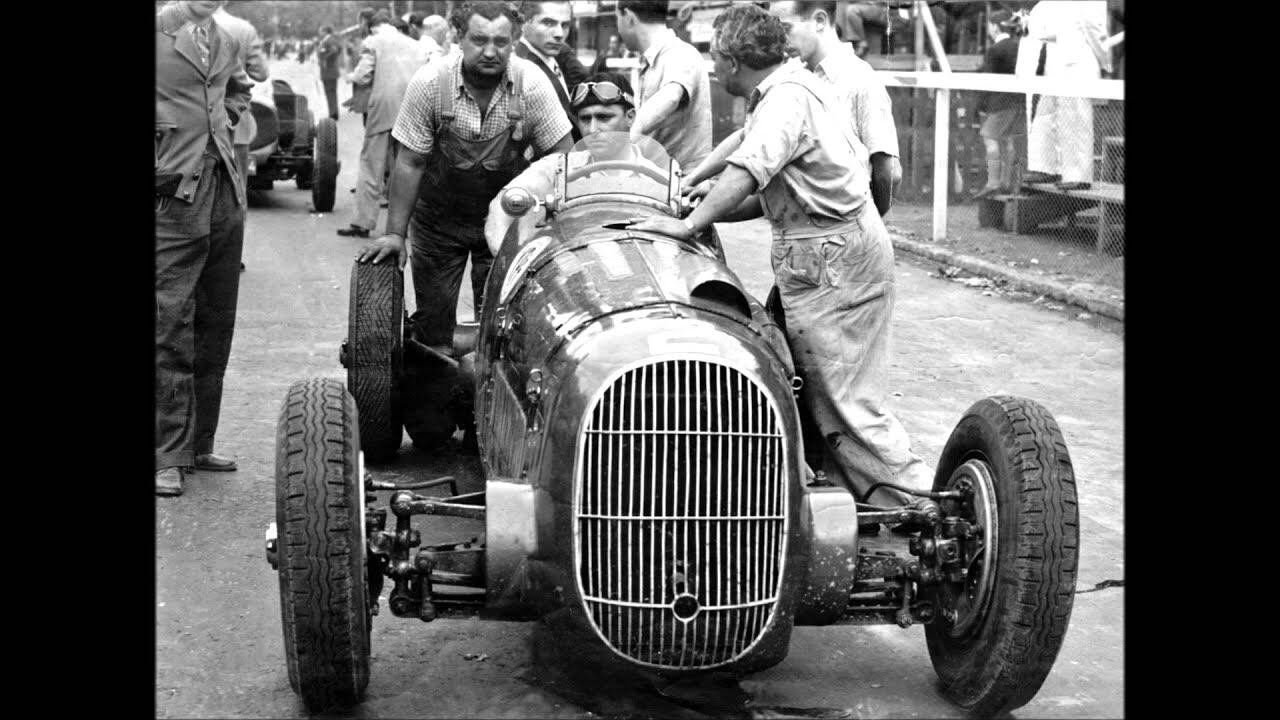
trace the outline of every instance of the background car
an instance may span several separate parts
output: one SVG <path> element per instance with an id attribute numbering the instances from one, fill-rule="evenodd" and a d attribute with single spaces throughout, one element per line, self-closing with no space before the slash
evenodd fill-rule
<path id="1" fill-rule="evenodd" d="M 334 206 L 337 175 L 340 167 L 337 157 L 337 122 L 328 116 L 316 121 L 304 95 L 294 93 L 290 85 L 282 80 L 274 80 L 268 84 L 259 82 L 251 93 L 251 110 L 257 125 L 257 133 L 249 146 L 248 189 L 262 191 L 271 190 L 275 181 L 293 179 L 300 190 L 311 190 L 313 206 L 316 212 L 330 212 Z"/>

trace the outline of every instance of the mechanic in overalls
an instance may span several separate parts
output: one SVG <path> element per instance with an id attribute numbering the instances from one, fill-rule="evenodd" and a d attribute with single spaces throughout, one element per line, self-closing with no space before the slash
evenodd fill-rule
<path id="1" fill-rule="evenodd" d="M 719 182 L 684 220 L 662 216 L 633 224 L 634 230 L 648 230 L 691 240 L 714 222 L 734 222 L 764 215 L 773 227 L 772 264 L 786 331 L 798 373 L 804 380 L 802 399 L 825 442 L 828 462 L 836 455 L 838 462 L 823 467 L 861 500 L 874 483 L 888 482 L 918 490 L 930 490 L 935 471 L 911 450 L 906 430 L 882 404 L 890 343 L 890 323 L 895 294 L 893 252 L 888 233 L 870 196 L 866 147 L 857 139 L 828 84 L 801 66 L 785 64 L 786 33 L 780 20 L 754 5 L 734 5 L 717 17 L 711 50 L 716 75 L 730 94 L 747 98 L 748 115 L 741 146 L 729 156 Z M 869 498 L 873 504 L 895 505 L 909 502 L 912 496 L 891 487 L 880 487 Z"/>
<path id="2" fill-rule="evenodd" d="M 518 12 L 505 2 L 467 2 L 450 17 L 462 53 L 431 63 L 419 70 L 411 80 L 391 134 L 401 144 L 390 179 L 387 233 L 357 253 L 357 261 L 377 263 L 394 256 L 402 269 L 409 254 L 409 226 L 412 215 L 412 269 L 416 303 L 412 332 L 415 340 L 447 352 L 452 345 L 460 286 L 468 256 L 473 264 L 471 276 L 475 310 L 478 318 L 486 277 L 493 260 L 482 233 L 489 203 L 505 184 L 527 167 L 526 150 L 535 158 L 572 149 L 571 126 L 547 77 L 529 62 L 511 55 L 522 22 Z"/>

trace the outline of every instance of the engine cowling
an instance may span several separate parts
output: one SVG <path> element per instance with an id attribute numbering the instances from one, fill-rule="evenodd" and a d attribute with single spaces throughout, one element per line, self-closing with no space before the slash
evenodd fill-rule
<path id="1" fill-rule="evenodd" d="M 488 500 L 491 512 L 508 518 L 503 529 L 490 522 L 490 605 L 521 615 L 567 610 L 616 654 L 634 663 L 670 671 L 773 665 L 785 656 L 796 600 L 791 590 L 804 584 L 808 543 L 799 437 L 789 358 L 780 331 L 719 259 L 686 243 L 610 227 L 610 212 L 597 205 L 589 215 L 565 211 L 544 231 L 519 248 L 508 245 L 496 260 L 487 290 L 478 357 L 477 417 L 481 450 L 490 482 L 531 504 L 527 514 L 536 519 L 512 552 L 493 547 L 495 533 L 510 532 L 510 517 Z"/>

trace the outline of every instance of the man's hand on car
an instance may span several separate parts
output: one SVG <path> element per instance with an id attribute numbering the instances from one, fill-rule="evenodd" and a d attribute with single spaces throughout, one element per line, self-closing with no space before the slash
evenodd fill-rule
<path id="1" fill-rule="evenodd" d="M 709 179 L 690 186 L 681 186 L 681 194 L 686 197 L 689 202 L 693 202 L 705 197 L 710 191 L 714 187 L 715 179 Z"/>
<path id="2" fill-rule="evenodd" d="M 383 235 L 373 242 L 360 250 L 356 256 L 356 261 L 362 263 L 371 261 L 375 265 L 387 258 L 395 257 L 399 268 L 403 271 L 408 255 L 408 243 L 406 238 L 393 233 Z"/>
<path id="3" fill-rule="evenodd" d="M 644 219 L 632 219 L 628 229 L 654 232 L 671 237 L 691 241 L 695 239 L 694 233 L 683 220 L 663 216 Z"/>

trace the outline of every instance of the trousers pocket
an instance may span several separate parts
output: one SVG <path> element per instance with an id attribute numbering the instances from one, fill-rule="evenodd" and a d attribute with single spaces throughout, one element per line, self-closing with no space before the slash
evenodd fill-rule
<path id="1" fill-rule="evenodd" d="M 794 287 L 820 287 L 823 282 L 826 263 L 822 248 L 815 243 L 798 243 L 775 250 L 774 269 L 780 286 L 788 285 Z"/>
<path id="2" fill-rule="evenodd" d="M 160 166 L 160 158 L 166 154 L 173 143 L 173 136 L 177 129 L 177 124 L 172 122 L 156 120 L 155 125 L 155 166 L 158 170 Z"/>

